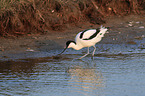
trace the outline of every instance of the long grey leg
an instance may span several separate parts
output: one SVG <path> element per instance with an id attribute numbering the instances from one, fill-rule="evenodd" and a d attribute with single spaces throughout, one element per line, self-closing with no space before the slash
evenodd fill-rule
<path id="1" fill-rule="evenodd" d="M 88 52 L 83 56 L 78 59 L 81 59 L 88 55 L 89 53 L 89 46 L 88 48 Z"/>
<path id="2" fill-rule="evenodd" d="M 96 51 L 96 48 L 94 44 L 93 48 L 94 46 L 94 50 L 92 54 L 92 59 L 93 59 L 95 51 Z"/>

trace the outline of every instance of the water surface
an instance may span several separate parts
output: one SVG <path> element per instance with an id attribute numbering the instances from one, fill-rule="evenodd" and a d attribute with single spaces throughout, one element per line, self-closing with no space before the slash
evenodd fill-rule
<path id="1" fill-rule="evenodd" d="M 116 45 L 111 49 L 109 49 L 109 45 L 103 45 L 104 49 L 101 48 L 97 50 L 93 61 L 90 55 L 86 57 L 81 60 L 73 59 L 79 57 L 86 52 L 85 49 L 81 51 L 75 51 L 70 49 L 58 59 L 54 59 L 50 56 L 40 57 L 36 58 L 18 59 L 6 61 L 0 61 L 0 89 L 1 87 L 0 94 L 2 96 L 145 96 L 145 59 L 145 49 L 137 49 L 134 47 L 125 47 Z M 58 53 L 61 51 L 59 49 Z"/>

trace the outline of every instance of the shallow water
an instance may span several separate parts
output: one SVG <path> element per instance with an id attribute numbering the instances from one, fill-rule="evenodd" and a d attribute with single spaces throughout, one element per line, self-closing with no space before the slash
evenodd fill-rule
<path id="1" fill-rule="evenodd" d="M 94 60 L 92 60 L 90 55 L 86 57 L 81 60 L 73 59 L 78 58 L 85 53 L 85 49 L 81 51 L 75 51 L 70 49 L 59 58 L 54 60 L 52 56 L 44 56 L 36 58 L 20 59 L 5 61 L 0 61 L 0 89 L 1 87 L 0 94 L 2 96 L 145 96 L 145 58 L 145 48 L 135 48 L 135 45 L 131 46 L 121 45 L 113 45 L 113 47 L 109 47 L 110 45 L 99 45 L 106 48 L 99 47 L 95 55 Z M 59 49 L 58 53 L 61 51 Z"/>

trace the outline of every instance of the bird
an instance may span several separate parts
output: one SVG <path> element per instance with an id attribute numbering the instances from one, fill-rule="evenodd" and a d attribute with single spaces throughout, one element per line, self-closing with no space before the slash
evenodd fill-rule
<path id="1" fill-rule="evenodd" d="M 88 47 L 88 50 L 86 54 L 79 58 L 80 59 L 84 58 L 85 57 L 89 54 L 89 47 L 93 46 L 94 48 L 92 55 L 92 59 L 93 58 L 96 50 L 95 44 L 101 41 L 102 39 L 103 36 L 104 38 L 104 34 L 109 30 L 101 25 L 100 28 L 94 29 L 87 29 L 78 33 L 75 38 L 75 41 L 71 40 L 70 40 L 66 42 L 66 46 L 64 50 L 59 54 L 60 56 L 63 52 L 64 54 L 64 51 L 68 48 L 72 48 L 76 50 L 79 50 L 85 47 Z"/>

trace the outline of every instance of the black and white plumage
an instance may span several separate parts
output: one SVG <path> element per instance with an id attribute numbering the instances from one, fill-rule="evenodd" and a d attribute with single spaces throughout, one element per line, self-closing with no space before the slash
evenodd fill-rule
<path id="1" fill-rule="evenodd" d="M 96 49 L 95 44 L 101 41 L 102 37 L 104 37 L 104 35 L 107 31 L 108 29 L 102 26 L 100 28 L 96 29 L 88 29 L 78 33 L 76 36 L 75 41 L 67 41 L 66 43 L 66 47 L 61 54 L 68 48 L 72 48 L 76 50 L 79 50 L 85 47 L 88 47 L 88 51 L 87 54 L 86 54 L 83 56 L 78 59 L 81 59 L 89 54 L 89 47 L 93 46 L 94 48 L 94 50 L 92 54 L 93 57 Z"/>

